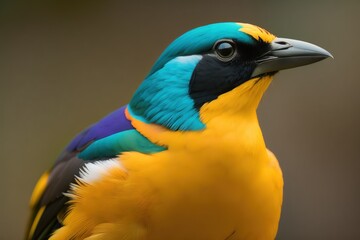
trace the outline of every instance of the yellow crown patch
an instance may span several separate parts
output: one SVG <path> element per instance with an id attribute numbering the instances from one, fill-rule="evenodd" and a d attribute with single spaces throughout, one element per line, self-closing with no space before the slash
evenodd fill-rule
<path id="1" fill-rule="evenodd" d="M 266 30 L 255 25 L 244 23 L 237 23 L 242 27 L 238 30 L 245 33 L 251 36 L 255 39 L 259 41 L 260 39 L 265 42 L 269 43 L 275 39 L 276 37 L 272 34 Z"/>

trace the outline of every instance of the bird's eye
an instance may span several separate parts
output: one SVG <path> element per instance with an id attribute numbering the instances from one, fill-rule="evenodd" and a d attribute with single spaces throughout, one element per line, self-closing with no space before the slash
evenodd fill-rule
<path id="1" fill-rule="evenodd" d="M 223 61 L 230 61 L 234 57 L 236 52 L 235 45 L 232 41 L 228 40 L 223 41 L 225 40 L 215 43 L 214 48 L 214 50 L 219 59 Z"/>

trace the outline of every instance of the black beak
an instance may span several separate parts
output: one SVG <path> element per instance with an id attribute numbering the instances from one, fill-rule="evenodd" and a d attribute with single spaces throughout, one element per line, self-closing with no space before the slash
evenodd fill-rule
<path id="1" fill-rule="evenodd" d="M 275 38 L 270 44 L 270 50 L 255 61 L 257 65 L 251 76 L 252 78 L 264 74 L 269 73 L 276 72 L 280 70 L 292 68 L 301 66 L 313 63 L 320 61 L 329 57 L 333 57 L 329 52 L 324 49 L 313 44 L 302 41 L 284 38 Z"/>

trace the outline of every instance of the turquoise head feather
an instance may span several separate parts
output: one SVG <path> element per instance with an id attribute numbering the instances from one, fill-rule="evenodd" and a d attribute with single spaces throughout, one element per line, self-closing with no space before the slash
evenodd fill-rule
<path id="1" fill-rule="evenodd" d="M 207 102 L 215 99 L 221 94 L 233 88 L 243 82 L 249 79 L 254 66 L 254 64 L 246 64 L 245 59 L 235 58 L 231 61 L 224 61 L 217 56 L 214 48 L 217 43 L 222 40 L 229 42 L 234 48 L 239 45 L 244 46 L 255 47 L 258 42 L 255 38 L 247 33 L 240 31 L 243 26 L 238 23 L 227 22 L 225 23 L 218 23 L 200 27 L 192 30 L 182 35 L 169 45 L 161 55 L 152 68 L 149 74 L 137 90 L 134 95 L 128 107 L 129 113 L 134 117 L 144 122 L 158 124 L 172 130 L 200 130 L 206 127 L 204 123 L 200 120 L 199 111 L 200 107 Z M 242 71 L 234 71 L 234 65 Z"/>

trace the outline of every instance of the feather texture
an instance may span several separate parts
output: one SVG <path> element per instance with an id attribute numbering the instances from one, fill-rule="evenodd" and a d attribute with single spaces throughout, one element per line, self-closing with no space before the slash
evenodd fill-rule
<path id="1" fill-rule="evenodd" d="M 139 133 L 132 125 L 125 115 L 126 105 L 113 112 L 88 128 L 74 138 L 59 157 L 50 171 L 46 172 L 38 182 L 33 193 L 31 200 L 31 206 L 33 211 L 28 228 L 28 239 L 40 240 L 47 239 L 58 228 L 62 226 L 63 213 L 67 210 L 67 203 L 71 194 L 65 194 L 76 182 L 77 176 L 82 177 L 86 180 L 93 178 L 88 173 L 90 168 L 92 173 L 96 173 L 95 169 L 103 169 L 100 167 L 96 168 L 96 166 L 108 166 L 108 164 L 102 164 L 98 161 L 94 166 L 92 161 L 100 160 L 105 161 L 127 151 L 135 151 L 149 153 L 163 151 L 165 148 L 152 143 Z M 86 163 L 91 165 L 85 165 Z"/>
<path id="2" fill-rule="evenodd" d="M 209 52 L 212 48 L 215 42 L 220 39 L 235 39 L 241 42 L 250 44 L 255 42 L 253 38 L 249 35 L 244 32 L 240 31 L 242 27 L 242 23 L 227 22 L 223 23 L 216 23 L 200 27 L 189 31 L 182 35 L 170 44 L 160 56 L 154 65 L 149 74 L 150 75 L 156 72 L 163 67 L 166 63 L 175 58 L 179 56 L 186 56 L 193 55 L 204 52 Z M 255 37 L 255 31 L 253 30 L 252 32 Z"/>
<path id="3" fill-rule="evenodd" d="M 189 83 L 194 69 L 202 57 L 198 55 L 192 55 L 194 56 L 178 57 L 170 61 L 161 69 L 144 80 L 142 84 L 135 93 L 128 107 L 130 115 L 146 123 L 155 123 L 166 127 L 173 130 L 199 130 L 205 127 L 199 117 L 198 111 L 194 107 L 194 102 L 189 95 Z"/>
<path id="4" fill-rule="evenodd" d="M 136 151 L 146 153 L 152 153 L 161 151 L 165 150 L 165 148 L 154 144 L 147 139 L 143 136 L 136 130 L 132 129 L 117 133 L 96 141 L 91 144 L 83 151 L 79 154 L 79 158 L 88 160 L 105 159 L 109 158 L 114 157 L 120 153 L 130 151 Z"/>

